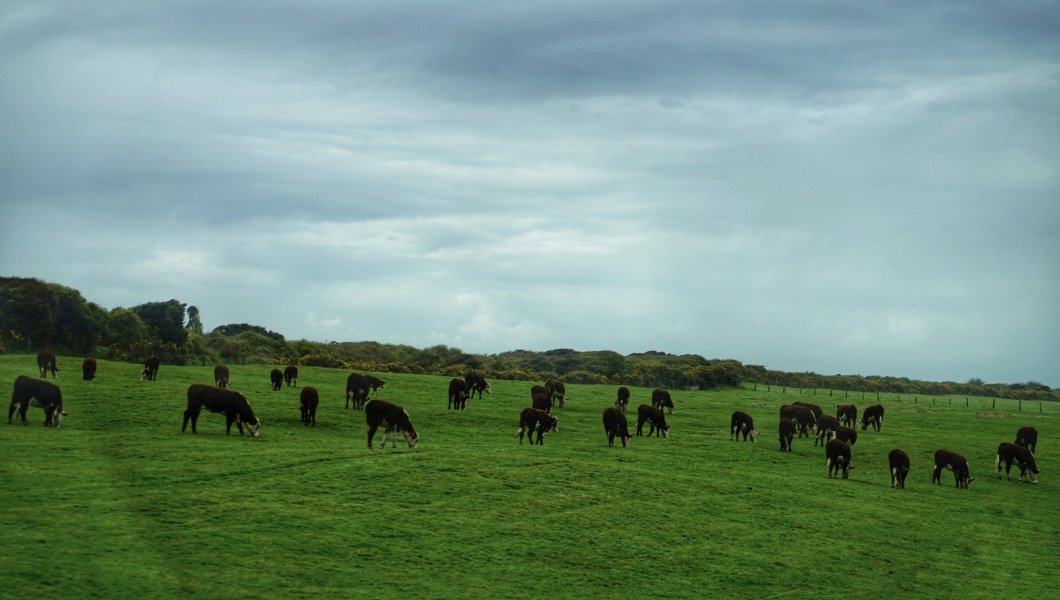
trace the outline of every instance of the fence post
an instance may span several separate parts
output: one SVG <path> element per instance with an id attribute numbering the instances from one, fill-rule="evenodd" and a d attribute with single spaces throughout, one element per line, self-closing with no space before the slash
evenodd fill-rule
<path id="1" fill-rule="evenodd" d="M 1022 409 L 1022 400 L 1019 400 L 1019 406 L 1018 410 L 1021 411 Z"/>
<path id="2" fill-rule="evenodd" d="M 952 406 L 952 398 L 949 398 L 948 401 L 948 405 L 951 406 Z"/>
<path id="3" fill-rule="evenodd" d="M 876 395 L 877 402 L 879 402 L 880 398 L 879 392 L 877 390 Z"/>
<path id="4" fill-rule="evenodd" d="M 966 408 L 968 408 L 969 404 L 967 396 L 966 399 Z"/>
<path id="5" fill-rule="evenodd" d="M 992 400 L 992 409 L 996 408 L 996 398 L 995 398 L 993 399 Z"/>
<path id="6" fill-rule="evenodd" d="M 1041 402 L 1039 403 L 1040 413 L 1042 412 L 1042 404 Z"/>

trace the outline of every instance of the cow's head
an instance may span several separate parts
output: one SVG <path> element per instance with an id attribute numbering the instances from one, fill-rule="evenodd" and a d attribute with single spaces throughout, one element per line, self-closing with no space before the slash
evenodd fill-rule
<path id="1" fill-rule="evenodd" d="M 244 422 L 243 425 L 245 425 L 247 429 L 254 438 L 259 436 L 260 419 L 255 418 L 253 423 L 249 422 Z"/>
<path id="2" fill-rule="evenodd" d="M 554 432 L 558 432 L 558 418 L 550 416 L 549 415 L 549 419 L 547 423 L 547 427 L 546 431 Z"/>
<path id="3" fill-rule="evenodd" d="M 487 383 L 486 382 L 484 390 L 487 394 L 491 394 L 491 384 Z"/>
<path id="4" fill-rule="evenodd" d="M 854 468 L 853 466 L 849 464 L 849 460 L 844 464 L 843 469 L 843 473 L 842 478 L 844 479 L 848 479 L 850 471 Z"/>
<path id="5" fill-rule="evenodd" d="M 49 421 L 46 425 L 55 428 L 59 428 L 62 418 L 69 414 L 59 408 L 53 412 Z"/>
<path id="6" fill-rule="evenodd" d="M 668 438 L 669 425 L 661 428 L 662 435 L 664 438 Z"/>
<path id="7" fill-rule="evenodd" d="M 752 429 L 749 433 L 750 440 L 753 442 L 751 443 L 755 442 L 757 437 L 758 437 L 759 433 L 757 430 Z"/>
<path id="8" fill-rule="evenodd" d="M 404 437 L 409 448 L 415 448 L 418 442 L 419 437 L 417 432 L 410 432 L 403 430 L 402 433 Z"/>
<path id="9" fill-rule="evenodd" d="M 141 376 L 141 380 L 145 380 L 147 378 L 148 374 L 148 370 L 146 368 L 142 370 L 140 374 Z"/>
<path id="10" fill-rule="evenodd" d="M 675 407 L 672 399 L 668 398 L 663 399 L 662 406 L 667 408 L 670 414 L 673 414 Z"/>
<path id="11" fill-rule="evenodd" d="M 1030 479 L 1031 479 L 1031 483 L 1036 484 L 1038 483 L 1038 478 L 1041 472 L 1040 470 L 1029 469 Z"/>

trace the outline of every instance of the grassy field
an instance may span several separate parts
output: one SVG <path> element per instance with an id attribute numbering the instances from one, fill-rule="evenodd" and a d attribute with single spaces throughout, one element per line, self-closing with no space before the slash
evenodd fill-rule
<path id="1" fill-rule="evenodd" d="M 567 386 L 570 403 L 558 413 L 559 432 L 546 436 L 543 448 L 516 443 L 518 412 L 528 404 L 530 382 L 493 381 L 494 393 L 458 412 L 445 410 L 447 381 L 441 377 L 377 374 L 389 382 L 379 396 L 405 406 L 421 438 L 418 447 L 367 451 L 363 412 L 342 409 L 346 371 L 302 367 L 299 385 L 315 385 L 322 397 L 315 430 L 299 423 L 298 390 L 270 391 L 267 366 L 231 366 L 233 388 L 246 395 L 262 423 L 260 438 L 224 436 L 224 417 L 203 413 L 197 435 L 179 433 L 188 384 L 213 381 L 210 368 L 163 366 L 156 382 L 138 380 L 140 366 L 101 361 L 95 382 L 81 381 L 79 359 L 60 357 L 60 384 L 68 414 L 59 430 L 43 428 L 43 410 L 30 408 L 30 427 L 0 425 L 0 598 L 138 597 L 258 598 L 385 597 L 420 598 L 513 597 L 795 598 L 849 596 L 872 598 L 1060 598 L 1057 558 L 1060 554 L 1060 462 L 1055 460 L 1060 406 L 1025 402 L 1021 413 L 1015 401 L 945 399 L 882 398 L 887 410 L 882 432 L 862 432 L 853 452 L 851 480 L 826 480 L 824 452 L 805 439 L 796 439 L 793 453 L 779 453 L 776 436 L 778 406 L 801 399 L 796 390 L 675 392 L 676 414 L 669 416 L 671 438 L 634 438 L 627 449 L 607 447 L 600 415 L 614 400 L 615 386 Z M 996 447 L 1024 424 L 1040 430 L 1037 460 L 1043 474 L 1038 486 L 996 479 L 993 469 Z M 975 479 L 969 492 L 955 489 L 952 474 L 944 473 L 943 486 L 930 486 L 932 453 L 943 447 L 967 456 Z M 729 443 L 727 427 L 733 409 L 751 413 L 762 434 L 758 443 Z M 886 453 L 898 446 L 913 460 L 906 490 L 890 489 Z M 18 374 L 36 375 L 33 356 L 0 355 L 0 382 L 8 391 Z M 865 407 L 873 401 L 807 390 L 800 397 L 825 406 L 846 401 Z M 631 407 L 649 400 L 650 390 L 634 388 Z"/>

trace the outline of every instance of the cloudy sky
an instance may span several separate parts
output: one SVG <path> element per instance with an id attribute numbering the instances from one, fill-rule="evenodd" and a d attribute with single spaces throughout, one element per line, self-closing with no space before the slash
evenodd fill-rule
<path id="1" fill-rule="evenodd" d="M 450 345 L 474 352 L 563 347 L 703 354 L 790 370 L 948 380 L 1037 381 L 1060 387 L 1060 10 L 1051 2 L 564 2 L 26 2 L 0 1 L 0 275 L 30 276 L 71 286 L 108 308 L 174 298 L 200 307 L 206 327 L 249 321 L 297 338 Z"/>

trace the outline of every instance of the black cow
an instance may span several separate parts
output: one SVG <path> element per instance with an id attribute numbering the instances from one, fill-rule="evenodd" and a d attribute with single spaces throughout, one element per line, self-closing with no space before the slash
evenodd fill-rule
<path id="1" fill-rule="evenodd" d="M 526 407 L 521 411 L 519 427 L 517 434 L 520 444 L 522 444 L 524 432 L 533 446 L 534 444 L 533 433 L 536 431 L 538 435 L 536 444 L 543 445 L 543 437 L 545 433 L 552 432 L 558 432 L 558 419 L 542 410 L 530 407 Z"/>
<path id="2" fill-rule="evenodd" d="M 60 387 L 48 382 L 22 375 L 17 377 L 14 383 L 11 403 L 9 409 L 9 417 L 7 423 L 11 424 L 13 415 L 17 410 L 24 426 L 26 423 L 26 413 L 29 406 L 35 406 L 43 409 L 46 417 L 44 424 L 45 427 L 59 428 L 61 419 L 68 414 L 62 409 L 62 397 Z"/>
<path id="3" fill-rule="evenodd" d="M 553 397 L 547 393 L 539 393 L 532 398 L 532 407 L 539 410 L 542 410 L 550 414 L 551 409 L 553 406 Z"/>
<path id="4" fill-rule="evenodd" d="M 41 378 L 45 378 L 48 371 L 50 371 L 53 379 L 57 377 L 57 371 L 58 371 L 55 354 L 50 350 L 41 350 L 37 356 L 37 362 Z"/>
<path id="5" fill-rule="evenodd" d="M 826 453 L 826 462 L 828 470 L 828 479 L 833 478 L 833 470 L 837 478 L 841 471 L 843 479 L 848 479 L 850 470 L 854 468 L 851 464 L 851 454 L 850 447 L 845 443 L 837 439 L 832 439 L 825 445 Z"/>
<path id="6" fill-rule="evenodd" d="M 448 393 L 449 402 L 446 408 L 451 408 L 455 410 L 464 410 L 466 406 L 466 402 L 469 395 L 469 388 L 465 380 L 454 378 L 450 381 Z"/>
<path id="7" fill-rule="evenodd" d="M 737 411 L 732 414 L 730 428 L 730 442 L 735 434 L 737 441 L 741 432 L 744 437 L 745 442 L 750 435 L 750 440 L 754 443 L 759 434 L 754 428 L 752 417 L 748 414 L 740 411 Z"/>
<path id="8" fill-rule="evenodd" d="M 306 386 L 301 390 L 300 397 L 300 402 L 301 420 L 306 425 L 310 425 L 311 422 L 314 428 L 316 411 L 319 403 L 319 395 L 316 389 L 312 386 Z"/>
<path id="9" fill-rule="evenodd" d="M 365 378 L 371 388 L 373 394 L 377 393 L 379 389 L 385 388 L 385 381 L 378 378 L 370 375 L 366 375 Z"/>
<path id="10" fill-rule="evenodd" d="M 790 418 L 781 418 L 779 425 L 779 440 L 781 445 L 780 449 L 782 452 L 786 450 L 790 452 L 795 430 L 795 426 Z"/>
<path id="11" fill-rule="evenodd" d="M 619 387 L 617 393 L 617 399 L 613 405 L 624 413 L 629 402 L 630 395 L 630 391 L 625 387 Z"/>
<path id="12" fill-rule="evenodd" d="M 853 404 L 838 405 L 834 405 L 837 411 L 837 418 L 841 421 L 843 425 L 848 426 L 855 424 L 857 421 L 857 407 Z"/>
<path id="13" fill-rule="evenodd" d="M 479 399 L 481 399 L 483 390 L 486 394 L 491 394 L 491 385 L 485 381 L 483 374 L 479 372 L 472 371 L 467 373 L 464 380 L 467 386 L 469 399 L 477 391 L 479 395 Z"/>
<path id="14" fill-rule="evenodd" d="M 359 410 L 364 408 L 370 392 L 370 386 L 364 376 L 357 373 L 352 373 L 347 377 L 346 396 L 346 403 L 345 407 L 349 408 L 350 402 L 352 401 L 354 408 Z"/>
<path id="15" fill-rule="evenodd" d="M 970 477 L 969 467 L 966 459 L 962 456 L 954 452 L 946 450 L 938 450 L 934 456 L 934 469 L 932 479 L 932 483 L 938 482 L 941 486 L 941 472 L 944 468 L 953 471 L 957 488 L 969 489 L 970 483 L 974 478 Z"/>
<path id="16" fill-rule="evenodd" d="M 790 404 L 793 406 L 801 406 L 810 409 L 813 413 L 815 418 L 819 420 L 824 413 L 820 406 L 815 404 L 797 401 Z"/>
<path id="17" fill-rule="evenodd" d="M 857 430 L 846 426 L 839 426 L 835 431 L 834 438 L 843 441 L 852 447 L 856 442 L 858 437 Z"/>
<path id="18" fill-rule="evenodd" d="M 785 405 L 780 408 L 780 419 L 788 418 L 799 430 L 799 437 L 803 437 L 804 433 L 808 437 L 807 428 L 817 422 L 813 412 L 808 408 L 803 406 Z"/>
<path id="19" fill-rule="evenodd" d="M 95 359 L 90 357 L 84 359 L 82 368 L 83 374 L 83 380 L 88 381 L 93 380 L 97 369 L 97 363 Z"/>
<path id="20" fill-rule="evenodd" d="M 878 433 L 882 424 L 882 420 L 884 413 L 884 407 L 878 404 L 878 405 L 868 407 L 864 409 L 862 419 L 859 423 L 861 424 L 861 430 L 865 430 L 870 424 L 874 426 L 875 429 Z"/>
<path id="21" fill-rule="evenodd" d="M 628 431 L 628 426 L 626 418 L 622 411 L 613 407 L 609 407 L 603 411 L 603 422 L 606 434 L 608 438 L 608 446 L 613 448 L 613 440 L 617 435 L 620 439 L 622 447 L 627 447 L 628 440 L 632 437 Z"/>
<path id="22" fill-rule="evenodd" d="M 899 449 L 893 449 L 888 456 L 891 475 L 892 480 L 891 487 L 897 489 L 904 489 L 904 483 L 907 475 L 910 469 L 910 461 L 905 452 Z"/>
<path id="23" fill-rule="evenodd" d="M 548 392 L 552 396 L 554 405 L 557 401 L 560 408 L 564 408 L 565 404 L 568 399 L 565 395 L 565 387 L 563 383 L 554 379 L 550 379 L 545 382 L 545 387 Z"/>
<path id="24" fill-rule="evenodd" d="M 223 413 L 226 418 L 226 434 L 230 435 L 233 422 L 237 425 L 240 435 L 244 435 L 243 428 L 244 424 L 253 437 L 258 437 L 260 424 L 244 395 L 234 391 L 213 387 L 203 384 L 193 384 L 187 390 L 188 407 L 184 414 L 184 418 L 181 431 L 184 432 L 190 418 L 193 433 L 197 433 L 196 425 L 199 414 L 203 408 L 212 413 Z"/>
<path id="25" fill-rule="evenodd" d="M 380 447 L 384 449 L 388 434 L 393 434 L 392 447 L 396 449 L 396 440 L 398 435 L 403 435 L 409 448 L 415 448 L 418 442 L 418 434 L 414 429 L 410 421 L 408 413 L 401 407 L 392 403 L 377 399 L 373 399 L 364 406 L 368 428 L 368 449 L 372 449 L 372 439 L 380 425 L 385 424 L 384 436 Z"/>
<path id="26" fill-rule="evenodd" d="M 295 387 L 297 386 L 298 370 L 296 366 L 291 365 L 286 367 L 283 374 L 284 381 L 288 386 Z"/>
<path id="27" fill-rule="evenodd" d="M 229 383 L 230 373 L 228 367 L 223 364 L 217 364 L 214 369 L 215 386 L 216 388 L 225 390 L 230 387 L 230 381 Z"/>
<path id="28" fill-rule="evenodd" d="M 654 433 L 658 438 L 660 432 L 664 438 L 668 438 L 668 426 L 666 423 L 664 412 L 659 408 L 643 404 L 638 407 L 638 419 L 636 431 L 636 435 L 641 436 L 643 424 L 647 422 L 650 426 L 648 438 Z"/>
<path id="29" fill-rule="evenodd" d="M 667 408 L 670 414 L 674 414 L 674 404 L 668 391 L 660 388 L 658 388 L 652 391 L 652 406 L 660 409 Z"/>
<path id="30" fill-rule="evenodd" d="M 271 371 L 270 376 L 271 384 L 273 391 L 279 391 L 283 384 L 283 373 L 278 369 L 274 369 Z"/>
<path id="31" fill-rule="evenodd" d="M 1019 429 L 1014 444 L 1028 449 L 1033 453 L 1035 452 L 1038 433 L 1034 427 L 1027 426 Z"/>
<path id="32" fill-rule="evenodd" d="M 1010 469 L 1014 461 L 1020 469 L 1020 482 L 1029 472 L 1031 483 L 1037 484 L 1039 475 L 1041 471 L 1037 469 L 1035 458 L 1029 449 L 1013 444 L 1007 443 L 1003 443 L 999 445 L 995 466 L 1000 480 L 1002 464 L 1004 462 L 1006 475 L 1010 481 Z"/>
<path id="33" fill-rule="evenodd" d="M 833 433 L 840 427 L 840 423 L 838 419 L 829 415 L 822 414 L 818 419 L 814 426 L 815 442 L 816 447 L 819 441 L 821 446 L 825 446 L 826 442 L 831 438 Z"/>
<path id="34" fill-rule="evenodd" d="M 144 369 L 140 372 L 141 380 L 150 380 L 155 381 L 157 377 L 157 373 L 160 366 L 160 358 L 156 355 L 150 355 L 145 361 Z"/>

